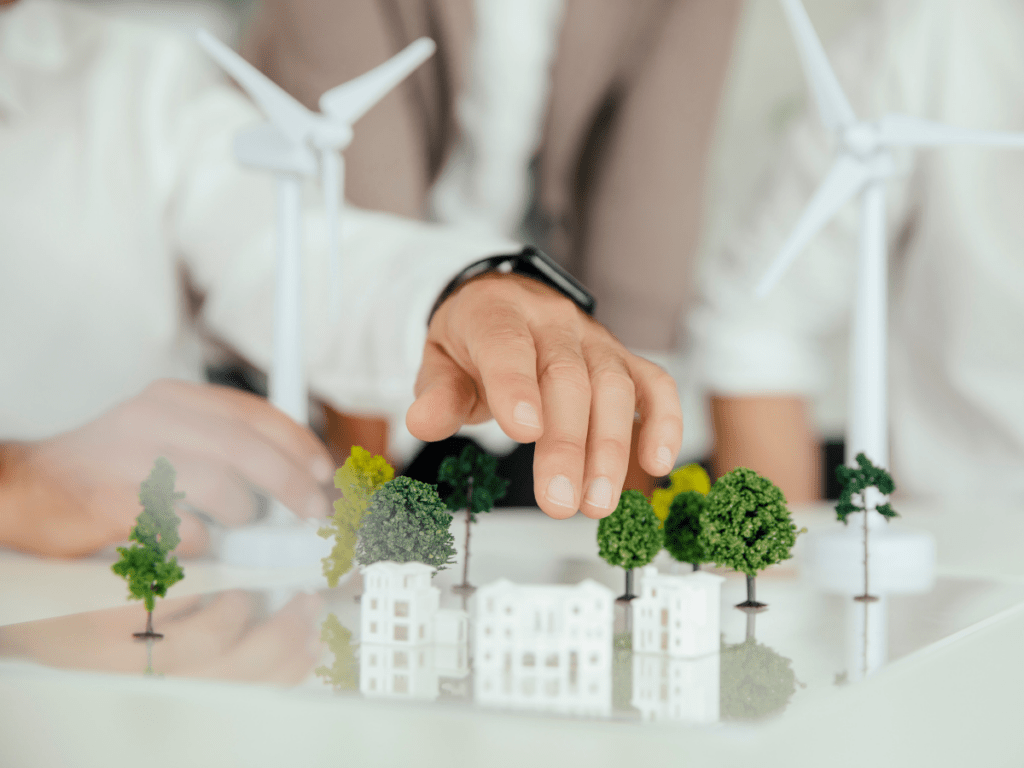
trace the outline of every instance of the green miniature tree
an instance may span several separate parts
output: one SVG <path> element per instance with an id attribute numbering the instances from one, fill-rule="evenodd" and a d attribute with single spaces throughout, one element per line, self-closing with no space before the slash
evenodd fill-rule
<path id="1" fill-rule="evenodd" d="M 678 561 L 692 564 L 694 571 L 699 570 L 702 563 L 707 562 L 707 556 L 701 534 L 700 516 L 708 497 L 697 491 L 683 491 L 675 496 L 670 505 L 670 511 L 664 523 L 665 548 Z"/>
<path id="2" fill-rule="evenodd" d="M 791 557 L 791 551 L 796 540 L 797 530 L 791 519 L 784 495 L 771 481 L 744 467 L 739 467 L 721 477 L 712 487 L 700 516 L 701 534 L 708 561 L 742 572 L 747 576 L 747 600 L 736 607 L 751 610 L 763 610 L 767 605 L 756 601 L 755 579 L 758 572 L 769 566 Z"/>
<path id="3" fill-rule="evenodd" d="M 410 562 L 421 562 L 440 570 L 455 561 L 454 537 L 450 531 L 452 517 L 438 494 L 435 486 L 406 477 L 399 477 L 384 484 L 372 497 L 362 523 L 356 548 L 356 559 L 363 566 L 379 561 Z"/>
<path id="4" fill-rule="evenodd" d="M 629 601 L 636 597 L 632 590 L 632 570 L 650 563 L 664 545 L 664 535 L 651 504 L 641 492 L 636 490 L 624 490 L 621 495 L 619 502 L 612 514 L 600 520 L 597 531 L 599 554 L 608 564 L 626 569 L 625 592 L 618 600 Z"/>
<path id="5" fill-rule="evenodd" d="M 320 666 L 315 669 L 315 674 L 333 687 L 335 691 L 344 691 L 357 690 L 359 686 L 359 666 L 354 647 L 351 642 L 352 632 L 341 624 L 336 615 L 332 613 L 327 616 L 321 627 L 321 639 L 335 656 L 332 666 Z"/>
<path id="6" fill-rule="evenodd" d="M 175 501 L 184 497 L 184 493 L 175 493 L 174 488 L 176 473 L 169 461 L 162 457 L 157 459 L 149 478 L 141 484 L 139 498 L 143 508 L 128 539 L 137 544 L 127 547 L 117 547 L 122 558 L 112 566 L 112 572 L 128 581 L 129 599 L 143 600 L 147 611 L 146 631 L 133 634 L 138 639 L 158 639 L 164 636 L 153 631 L 152 615 L 157 597 L 164 597 L 169 587 L 181 580 L 185 574 L 174 556 L 169 557 L 170 552 L 181 542 L 178 532 L 180 520 L 174 510 Z"/>
<path id="7" fill-rule="evenodd" d="M 504 497 L 509 481 L 496 475 L 498 459 L 470 444 L 465 446 L 460 456 L 447 456 L 439 467 L 438 482 L 451 486 L 453 491 L 445 500 L 448 510 L 452 512 L 462 509 L 466 510 L 465 552 L 462 584 L 453 587 L 454 591 L 467 595 L 475 590 L 468 580 L 471 523 L 476 523 L 476 513 L 489 513 L 496 501 Z"/>
<path id="8" fill-rule="evenodd" d="M 334 544 L 330 555 L 323 559 L 323 571 L 330 587 L 336 587 L 340 577 L 352 568 L 358 532 L 372 496 L 379 489 L 394 478 L 394 470 L 382 456 L 373 456 L 360 446 L 353 446 L 349 457 L 335 473 L 335 487 L 341 490 L 342 496 L 334 502 L 334 514 L 326 527 L 320 529 L 317 534 L 326 539 L 334 536 Z"/>
<path id="9" fill-rule="evenodd" d="M 869 593 L 869 578 L 868 519 L 871 508 L 867 490 L 874 488 L 885 497 L 896 489 L 891 476 L 885 469 L 875 466 L 862 451 L 856 455 L 857 467 L 840 466 L 835 470 L 841 489 L 836 509 L 838 520 L 848 525 L 848 516 L 855 512 L 863 512 L 864 576 L 864 594 L 853 598 L 860 601 L 873 601 L 878 599 Z M 875 505 L 873 508 L 887 520 L 899 515 L 889 503 Z M 859 503 L 854 502 L 856 496 Z"/>

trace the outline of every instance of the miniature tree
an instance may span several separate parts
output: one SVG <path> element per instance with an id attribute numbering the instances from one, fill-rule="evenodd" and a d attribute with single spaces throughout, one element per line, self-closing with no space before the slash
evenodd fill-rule
<path id="1" fill-rule="evenodd" d="M 660 521 L 665 522 L 670 512 L 671 503 L 681 492 L 694 491 L 706 496 L 711 488 L 711 483 L 706 471 L 698 464 L 689 464 L 674 470 L 669 476 L 669 486 L 665 488 L 657 488 L 653 490 L 651 497 L 651 503 L 656 515 Z"/>
<path id="2" fill-rule="evenodd" d="M 406 477 L 399 477 L 386 483 L 372 496 L 362 523 L 356 548 L 356 557 L 361 566 L 380 561 L 420 562 L 441 570 L 455 560 L 454 538 L 450 530 L 452 517 L 438 494 L 435 486 Z"/>
<path id="3" fill-rule="evenodd" d="M 694 571 L 699 570 L 701 564 L 708 560 L 701 534 L 700 515 L 706 503 L 707 497 L 702 493 L 695 491 L 685 491 L 678 494 L 671 502 L 669 515 L 664 522 L 665 549 L 678 561 L 692 564 Z"/>
<path id="4" fill-rule="evenodd" d="M 791 519 L 784 495 L 771 481 L 744 466 L 733 470 L 722 477 L 712 487 L 700 516 L 701 533 L 708 561 L 743 572 L 747 578 L 747 600 L 735 607 L 750 610 L 763 610 L 767 606 L 756 601 L 755 579 L 758 572 L 769 566 L 791 557 L 791 550 L 796 540 L 797 530 Z"/>
<path id="5" fill-rule="evenodd" d="M 373 456 L 360 446 L 353 446 L 350 455 L 334 475 L 335 487 L 341 490 L 342 496 L 334 502 L 334 514 L 326 527 L 319 529 L 318 534 L 324 538 L 334 537 L 334 544 L 330 555 L 323 559 L 323 571 L 330 587 L 336 587 L 340 577 L 352 568 L 358 532 L 372 495 L 387 482 L 394 478 L 394 470 L 382 456 Z"/>
<path id="6" fill-rule="evenodd" d="M 454 586 L 452 590 L 467 595 L 476 590 L 468 581 L 471 523 L 476 523 L 476 514 L 490 512 L 495 502 L 505 496 L 509 481 L 496 475 L 498 459 L 470 444 L 465 446 L 460 456 L 448 456 L 441 463 L 438 475 L 438 482 L 448 484 L 454 491 L 445 499 L 448 510 L 453 512 L 462 509 L 466 509 L 466 527 L 463 578 L 462 584 Z"/>
<path id="7" fill-rule="evenodd" d="M 886 497 L 896 489 L 890 474 L 883 468 L 875 466 L 862 451 L 856 456 L 857 468 L 842 465 L 836 468 L 836 473 L 841 489 L 836 509 L 838 520 L 848 525 L 848 515 L 855 512 L 863 512 L 864 571 L 864 593 L 853 599 L 861 601 L 873 601 L 878 599 L 869 593 L 869 582 L 868 519 L 871 503 L 868 497 L 868 489 L 873 488 Z M 889 503 L 874 505 L 874 509 L 887 520 L 899 515 Z M 855 503 L 854 496 L 858 497 L 859 504 Z"/>
<path id="8" fill-rule="evenodd" d="M 612 514 L 600 520 L 597 531 L 600 556 L 611 565 L 625 569 L 625 592 L 618 600 L 628 601 L 637 597 L 632 591 L 632 570 L 650 563 L 665 544 L 663 531 L 650 503 L 639 490 L 624 490 L 621 495 L 619 502 Z"/>
<path id="9" fill-rule="evenodd" d="M 156 598 L 165 596 L 168 588 L 184 578 L 183 569 L 170 553 L 180 542 L 178 531 L 180 520 L 174 510 L 175 501 L 184 497 L 184 493 L 174 492 L 175 470 L 168 460 L 162 457 L 157 459 L 148 479 L 141 484 L 139 498 L 143 508 L 129 537 L 136 545 L 116 548 L 122 558 L 112 566 L 112 571 L 127 581 L 130 599 L 143 600 L 147 611 L 146 630 L 132 635 L 139 639 L 160 639 L 164 635 L 154 632 L 152 618 Z"/>
<path id="10" fill-rule="evenodd" d="M 331 613 L 327 617 L 321 627 L 321 639 L 335 656 L 332 666 L 318 666 L 314 673 L 337 691 L 357 690 L 359 686 L 359 666 L 351 640 L 353 633 L 342 625 L 335 614 Z"/>

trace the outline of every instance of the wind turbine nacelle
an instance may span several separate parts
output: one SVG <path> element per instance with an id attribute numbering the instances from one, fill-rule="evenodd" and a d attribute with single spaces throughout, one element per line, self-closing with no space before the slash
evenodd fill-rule
<path id="1" fill-rule="evenodd" d="M 263 123 L 241 131 L 235 138 L 234 149 L 236 159 L 243 165 L 262 170 L 308 176 L 315 176 L 319 170 L 315 153 L 308 147 L 292 140 L 271 123 Z"/>

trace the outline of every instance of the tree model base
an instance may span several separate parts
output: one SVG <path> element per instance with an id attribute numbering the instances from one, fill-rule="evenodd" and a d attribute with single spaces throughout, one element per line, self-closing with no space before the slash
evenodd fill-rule
<path id="1" fill-rule="evenodd" d="M 853 597 L 853 599 L 858 602 L 866 602 L 864 603 L 877 602 L 879 599 L 879 597 L 868 594 L 864 594 Z"/>
<path id="2" fill-rule="evenodd" d="M 467 583 L 452 585 L 451 591 L 456 594 L 463 597 L 469 597 L 473 595 L 477 589 L 475 586 Z"/>
<path id="3" fill-rule="evenodd" d="M 768 604 L 759 602 L 755 600 L 748 600 L 733 606 L 736 608 L 749 613 L 757 613 L 762 612 L 768 609 Z"/>
<path id="4" fill-rule="evenodd" d="M 622 603 L 626 603 L 630 602 L 639 596 L 631 593 L 625 593 L 616 598 L 616 602 Z"/>
<path id="5" fill-rule="evenodd" d="M 144 632 L 139 632 L 133 633 L 133 637 L 137 640 L 156 640 L 163 639 L 164 635 L 160 633 L 156 633 L 151 631 L 146 631 Z"/>

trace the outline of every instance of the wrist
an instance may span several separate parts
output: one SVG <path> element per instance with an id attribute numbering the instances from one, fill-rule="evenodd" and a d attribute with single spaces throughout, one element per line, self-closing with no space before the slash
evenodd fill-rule
<path id="1" fill-rule="evenodd" d="M 531 246 L 527 246 L 517 253 L 502 254 L 485 258 L 471 264 L 451 280 L 439 296 L 428 316 L 427 326 L 441 306 L 465 285 L 487 275 L 516 275 L 547 286 L 570 300 L 588 315 L 593 315 L 596 302 L 584 286 L 544 253 Z"/>

